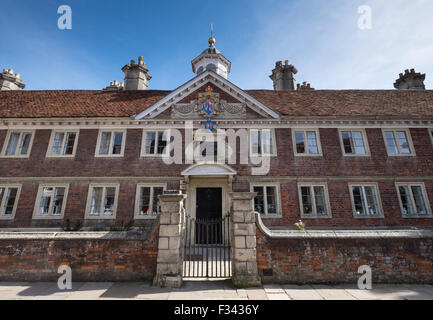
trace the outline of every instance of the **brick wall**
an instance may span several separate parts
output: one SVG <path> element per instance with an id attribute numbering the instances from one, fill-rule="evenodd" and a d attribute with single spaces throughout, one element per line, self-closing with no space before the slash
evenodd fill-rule
<path id="1" fill-rule="evenodd" d="M 373 288 L 375 283 L 433 283 L 433 237 L 422 238 L 406 237 L 380 238 L 376 237 L 370 238 L 360 236 L 348 238 L 302 238 L 270 239 L 257 228 L 257 256 L 259 273 L 264 283 L 349 283 L 356 284 L 360 276 L 357 272 L 359 266 L 364 265 L 371 266 L 372 272 Z"/>
<path id="2" fill-rule="evenodd" d="M 0 281 L 56 281 L 60 275 L 56 273 L 59 266 L 65 264 L 70 266 L 72 270 L 72 281 L 125 281 L 152 280 L 155 274 L 158 242 L 158 232 L 148 237 L 128 239 L 128 236 L 122 239 L 98 238 L 87 238 L 64 235 L 60 240 L 35 234 L 26 238 L 17 239 L 13 236 L 0 238 Z"/>
<path id="3" fill-rule="evenodd" d="M 271 158 L 271 168 L 268 178 L 280 183 L 283 214 L 281 219 L 266 220 L 266 224 L 273 226 L 290 226 L 300 218 L 297 181 L 313 177 L 328 184 L 333 219 L 307 219 L 307 224 L 312 227 L 377 226 L 433 226 L 433 219 L 402 218 L 394 183 L 398 178 L 425 183 L 430 202 L 433 203 L 433 147 L 427 129 L 417 128 L 410 130 L 417 157 L 387 157 L 381 129 L 366 129 L 371 157 L 343 157 L 337 129 L 325 128 L 320 130 L 323 157 L 294 157 L 291 129 L 275 129 L 279 156 Z M 133 218 L 136 183 L 143 181 L 127 181 L 118 179 L 128 177 L 163 177 L 180 179 L 180 173 L 189 165 L 167 165 L 159 158 L 140 158 L 142 129 L 127 129 L 125 156 L 121 158 L 94 158 L 98 131 L 94 129 L 80 130 L 76 156 L 71 159 L 45 158 L 51 130 L 37 130 L 29 159 L 0 159 L 0 177 L 20 183 L 19 178 L 35 177 L 37 182 L 23 182 L 15 220 L 11 221 L 0 221 L 0 227 L 58 227 L 58 221 L 32 220 L 32 215 L 39 183 L 45 182 L 36 177 L 56 177 L 61 182 L 70 183 L 69 195 L 67 201 L 65 219 L 84 219 L 84 214 L 89 181 L 72 182 L 60 179 L 64 177 L 110 177 L 110 183 L 120 183 L 120 191 L 117 217 L 115 221 L 95 222 L 85 222 L 90 226 L 98 223 L 107 224 L 125 222 Z M 347 184 L 355 181 L 349 176 L 371 182 L 378 182 L 385 218 L 381 219 L 354 219 Z M 238 164 L 231 167 L 238 172 L 234 182 L 234 191 L 249 191 L 249 181 L 262 181 L 260 177 L 251 177 L 251 166 Z M 179 182 L 158 178 L 156 182 L 167 182 L 171 190 L 179 187 Z M 7 130 L 0 130 L 0 146 L 3 146 Z"/>

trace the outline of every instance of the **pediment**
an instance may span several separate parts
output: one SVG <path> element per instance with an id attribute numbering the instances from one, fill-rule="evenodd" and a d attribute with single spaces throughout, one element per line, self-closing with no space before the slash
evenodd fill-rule
<path id="1" fill-rule="evenodd" d="M 135 116 L 135 120 L 148 119 L 152 119 L 164 114 L 165 118 L 169 113 L 171 118 L 189 119 L 204 118 L 201 113 L 203 100 L 206 94 L 211 90 L 211 96 L 215 103 L 214 107 L 216 112 L 213 116 L 216 119 L 242 119 L 253 113 L 259 117 L 268 118 L 279 118 L 279 114 L 236 86 L 226 79 L 209 70 L 201 74 L 179 87 L 157 102 Z"/>
<path id="2" fill-rule="evenodd" d="M 212 163 L 199 163 L 191 166 L 183 171 L 180 175 L 187 176 L 231 176 L 236 175 L 236 171 L 224 164 Z"/>

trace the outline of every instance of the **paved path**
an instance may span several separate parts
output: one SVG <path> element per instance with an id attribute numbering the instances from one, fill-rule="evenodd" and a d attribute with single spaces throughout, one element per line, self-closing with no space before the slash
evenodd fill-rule
<path id="1" fill-rule="evenodd" d="M 433 300 L 433 285 L 373 285 L 373 290 L 360 290 L 351 285 L 332 286 L 314 285 L 299 286 L 295 285 L 265 285 L 259 288 L 241 289 L 235 289 L 229 280 L 204 282 L 196 281 L 186 281 L 180 289 L 169 289 L 152 287 L 149 283 L 139 282 L 122 282 L 118 283 L 100 282 L 73 283 L 73 290 L 58 290 L 56 282 L 39 282 L 35 283 L 21 282 L 0 282 L 0 300 L 19 299 L 30 300 L 78 300 L 115 299 L 172 300 L 314 300 L 363 300 L 368 299 L 393 300 L 397 299 L 416 300 Z"/>

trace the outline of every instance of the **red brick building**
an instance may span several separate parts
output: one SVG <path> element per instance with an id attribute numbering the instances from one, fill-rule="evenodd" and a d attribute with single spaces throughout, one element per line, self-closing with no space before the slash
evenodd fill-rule
<path id="1" fill-rule="evenodd" d="M 395 83 L 396 90 L 313 90 L 309 84 L 297 85 L 295 81 L 296 67 L 278 61 L 271 75 L 275 90 L 244 90 L 227 80 L 231 64 L 210 42 L 210 46 L 192 62 L 194 77 L 173 91 L 147 90 L 150 77 L 142 58 L 123 67 L 125 83 L 112 82 L 105 90 L 89 90 L 25 91 L 23 82 L 10 70 L 3 70 L 0 80 L 0 228 L 57 228 L 67 220 L 74 222 L 81 220 L 87 229 L 104 228 L 133 220 L 136 226 L 152 221 L 158 213 L 158 195 L 165 190 L 183 190 L 187 196 L 186 209 L 192 216 L 206 218 L 221 216 L 230 210 L 230 191 L 257 191 L 252 207 L 261 214 L 267 226 L 291 226 L 301 218 L 308 227 L 400 227 L 433 226 L 433 91 L 423 88 L 424 75 L 407 70 Z M 270 164 L 264 172 L 253 172 L 267 160 Z M 176 148 L 181 150 L 180 161 L 173 161 Z M 163 132 L 171 134 L 175 131 L 181 135 L 168 138 Z M 198 156 L 190 159 L 194 151 Z"/>

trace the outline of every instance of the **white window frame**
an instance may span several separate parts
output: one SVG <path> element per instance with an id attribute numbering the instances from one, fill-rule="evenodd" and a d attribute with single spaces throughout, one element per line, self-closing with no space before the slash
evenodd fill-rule
<path id="1" fill-rule="evenodd" d="M 120 157 L 124 157 L 124 153 L 126 141 L 127 130 L 125 129 L 112 129 L 106 128 L 108 129 L 99 129 L 96 147 L 95 152 L 95 157 L 114 158 Z M 102 136 L 103 131 L 104 132 L 111 132 L 112 134 L 109 148 L 110 152 L 113 148 L 114 140 L 114 133 L 123 133 L 122 138 L 122 143 L 121 150 L 120 154 L 112 154 L 110 153 L 106 155 L 100 154 L 99 153 Z"/>
<path id="2" fill-rule="evenodd" d="M 331 209 L 328 188 L 327 183 L 304 182 L 298 182 L 298 195 L 300 208 L 301 218 L 309 219 L 307 218 L 316 219 L 328 219 L 332 218 L 332 214 Z M 327 215 L 318 215 L 317 212 L 315 195 L 314 191 L 314 187 L 323 187 L 325 195 L 325 203 L 327 211 Z M 302 194 L 301 187 L 308 187 L 313 190 L 312 194 L 312 198 L 313 214 L 305 214 L 304 211 L 302 198 Z"/>
<path id="3" fill-rule="evenodd" d="M 160 157 L 167 156 L 169 155 L 170 145 L 169 146 L 170 141 L 168 141 L 170 137 L 169 136 L 169 130 L 167 129 L 153 129 L 155 130 L 149 129 L 144 129 L 142 133 L 141 151 L 140 156 L 143 157 Z M 156 137 L 155 152 L 152 154 L 147 154 L 146 151 L 146 136 L 148 132 L 153 132 L 158 134 L 158 132 L 166 132 L 166 136 L 167 142 L 166 146 L 165 153 L 160 154 L 156 153 L 156 152 L 158 148 L 158 143 L 157 134 Z"/>
<path id="4" fill-rule="evenodd" d="M 2 200 L 1 198 L 0 201 L 0 220 L 13 220 L 15 217 L 16 211 L 18 206 L 19 198 L 21 193 L 22 185 L 16 184 L 2 184 L 1 183 L 0 188 L 6 188 L 5 193 Z M 16 198 L 13 209 L 12 210 L 12 214 L 10 215 L 3 215 L 3 210 L 5 203 L 6 199 L 7 191 L 10 188 L 18 188 Z"/>
<path id="5" fill-rule="evenodd" d="M 71 158 L 75 157 L 78 143 L 79 135 L 79 130 L 52 130 L 48 147 L 46 157 L 49 158 Z M 54 155 L 52 152 L 52 148 L 54 143 L 54 140 L 56 133 L 65 133 L 62 143 L 61 149 L 64 150 L 65 145 L 66 141 L 66 137 L 67 133 L 75 133 L 76 135 L 73 148 L 73 151 L 71 155 L 66 154 L 66 155 L 62 154 L 58 155 Z"/>
<path id="6" fill-rule="evenodd" d="M 292 128 L 291 132 L 292 138 L 292 142 L 293 146 L 294 154 L 297 157 L 319 157 L 323 156 L 320 137 L 320 132 L 319 128 Z M 318 154 L 313 154 L 309 153 L 307 134 L 308 131 L 312 131 L 315 132 L 316 136 L 316 141 L 318 149 Z M 298 153 L 297 150 L 296 142 L 296 138 L 295 133 L 298 132 L 303 132 L 304 135 L 305 153 Z"/>
<path id="7" fill-rule="evenodd" d="M 276 140 L 275 129 L 273 128 L 261 128 L 263 129 L 257 128 L 252 128 L 248 130 L 249 150 L 250 157 L 267 157 L 265 156 L 276 157 L 277 155 L 277 149 Z M 273 152 L 270 154 L 266 154 L 260 153 L 262 154 L 253 153 L 252 143 L 251 134 L 253 132 L 258 131 L 260 132 L 261 140 L 261 148 L 262 152 L 264 150 L 263 145 L 263 131 L 268 129 L 271 133 L 272 137 L 272 148 Z"/>
<path id="8" fill-rule="evenodd" d="M 11 129 L 12 130 L 8 130 L 5 138 L 2 150 L 0 156 L 2 158 L 29 158 L 31 153 L 34 139 L 35 135 L 35 130 L 29 130 L 21 129 L 17 130 Z M 7 147 L 9 143 L 10 137 L 12 133 L 20 133 L 20 135 L 19 142 L 21 142 L 22 137 L 22 133 L 31 133 L 31 137 L 27 154 L 25 155 L 13 154 L 15 155 L 6 155 Z M 19 151 L 19 143 L 15 151 L 16 153 L 18 149 Z"/>
<path id="9" fill-rule="evenodd" d="M 423 182 L 396 182 L 395 184 L 398 198 L 401 212 L 403 218 L 411 219 L 412 218 L 433 218 L 432 211 L 429 200 L 425 185 Z M 415 201 L 413 195 L 412 189 L 409 187 L 414 186 L 419 186 L 421 187 L 422 195 L 423 195 L 427 213 L 426 215 L 415 214 L 413 215 L 405 215 L 404 212 L 399 189 L 400 186 L 408 186 L 410 191 L 410 198 L 413 206 L 414 204 L 415 206 Z"/>
<path id="10" fill-rule="evenodd" d="M 264 187 L 264 201 L 265 213 L 260 217 L 263 219 L 270 218 L 268 219 L 277 218 L 282 218 L 281 196 L 280 188 L 280 184 L 278 183 L 255 182 L 253 182 L 251 183 L 250 184 L 250 191 L 254 193 L 254 187 Z M 276 187 L 277 195 L 277 200 L 276 198 L 277 206 L 277 214 L 268 214 L 267 211 L 267 204 L 266 187 Z M 254 198 L 253 198 L 251 203 L 252 207 L 253 211 L 254 209 Z"/>
<path id="11" fill-rule="evenodd" d="M 96 220 L 111 220 L 116 219 L 120 185 L 115 183 L 90 183 L 89 186 L 87 200 L 86 204 L 85 219 Z M 95 187 L 103 187 L 101 211 L 99 216 L 90 215 L 91 204 L 92 198 L 92 192 Z M 115 188 L 115 197 L 113 207 L 113 214 L 110 216 L 104 215 L 102 211 L 103 211 L 106 192 L 106 188 Z"/>
<path id="12" fill-rule="evenodd" d="M 384 215 L 380 192 L 378 183 L 350 183 L 348 184 L 353 216 L 354 218 L 361 219 L 384 219 Z M 354 196 L 352 191 L 352 187 L 373 187 L 375 192 L 378 214 L 376 215 L 357 215 L 354 200 Z M 364 205 L 368 205 L 366 198 L 367 197 L 364 197 L 364 201 L 365 201 Z M 366 189 L 361 189 L 364 190 Z"/>
<path id="13" fill-rule="evenodd" d="M 371 156 L 369 146 L 368 140 L 365 128 L 340 128 L 338 129 L 340 144 L 343 156 L 352 157 L 367 157 Z M 351 132 L 353 137 L 353 132 L 361 132 L 362 137 L 364 145 L 365 154 L 349 154 L 345 152 L 343 139 L 342 137 L 342 133 L 345 132 Z"/>
<path id="14" fill-rule="evenodd" d="M 40 184 L 38 188 L 38 191 L 34 207 L 33 214 L 32 218 L 36 220 L 50 220 L 63 219 L 64 217 L 66 206 L 69 188 L 69 184 L 59 184 L 55 183 L 57 184 Z M 38 214 L 40 203 L 42 198 L 43 190 L 43 189 L 47 187 L 50 188 L 65 188 L 64 196 L 62 205 L 61 214 L 59 215 L 50 215 L 42 216 Z M 54 201 L 52 201 L 50 205 L 50 213 L 52 210 L 52 206 L 53 208 Z"/>
<path id="15" fill-rule="evenodd" d="M 382 128 L 382 133 L 388 157 L 399 157 L 412 156 L 416 156 L 415 148 L 414 147 L 410 132 L 410 130 L 406 128 Z M 407 154 L 402 154 L 400 150 L 400 147 L 397 140 L 396 139 L 395 131 L 402 131 L 406 132 L 406 135 L 411 153 Z M 389 153 L 389 149 L 386 137 L 386 131 L 392 131 L 394 136 L 398 151 L 398 154 L 391 154 Z"/>
<path id="16" fill-rule="evenodd" d="M 154 219 L 158 216 L 140 215 L 139 214 L 140 202 L 141 192 L 140 192 L 142 187 L 146 187 L 151 188 L 150 193 L 150 200 L 151 202 L 149 208 L 152 212 L 153 206 L 153 201 L 154 187 L 162 187 L 164 191 L 167 190 L 167 184 L 165 183 L 138 183 L 137 186 L 136 191 L 135 206 L 134 215 L 134 219 Z"/>

